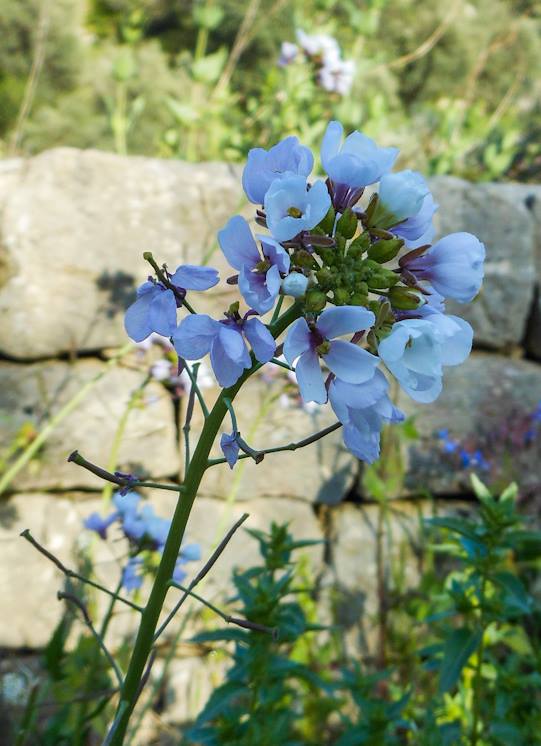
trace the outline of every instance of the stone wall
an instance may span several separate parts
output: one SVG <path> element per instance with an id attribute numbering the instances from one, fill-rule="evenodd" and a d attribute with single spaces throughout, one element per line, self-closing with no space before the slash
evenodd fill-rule
<path id="1" fill-rule="evenodd" d="M 83 518 L 100 506 L 101 481 L 65 460 L 75 447 L 91 460 L 106 466 L 117 443 L 116 467 L 162 478 L 177 478 L 182 471 L 182 455 L 171 397 L 162 385 L 153 380 L 130 411 L 119 445 L 118 423 L 146 374 L 133 352 L 117 360 L 111 355 L 127 342 L 122 323 L 123 310 L 148 272 L 141 253 L 147 249 L 171 266 L 208 257 L 210 264 L 225 272 L 226 263 L 216 248 L 215 233 L 233 213 L 247 210 L 240 187 L 240 168 L 217 163 L 199 165 L 61 148 L 33 158 L 0 162 L 0 457 L 5 456 L 23 432 L 37 434 L 49 426 L 50 434 L 34 459 L 12 479 L 0 502 L 0 534 L 3 550 L 0 591 L 6 613 L 0 620 L 0 647 L 13 652 L 35 650 L 46 642 L 62 610 L 54 598 L 63 578 L 17 535 L 26 526 L 63 560 L 72 564 L 89 535 L 81 528 Z M 469 495 L 468 475 L 455 454 L 445 454 L 435 434 L 444 427 L 473 453 L 476 446 L 502 448 L 541 398 L 541 187 L 510 184 L 473 184 L 441 176 L 430 183 L 440 208 L 437 218 L 441 234 L 464 229 L 477 234 L 487 246 L 486 281 L 482 295 L 471 306 L 451 309 L 469 320 L 475 328 L 477 349 L 465 365 L 447 372 L 443 395 L 433 406 L 415 405 L 399 393 L 399 404 L 414 417 L 419 437 L 403 448 L 405 479 L 397 488 L 393 522 L 396 548 L 413 539 L 419 514 L 456 506 Z M 247 510 L 251 527 L 267 528 L 271 520 L 288 521 L 298 536 L 327 540 L 311 552 L 311 566 L 327 596 L 344 600 L 342 619 L 352 651 L 365 650 L 370 638 L 375 605 L 374 540 L 377 508 L 363 495 L 360 465 L 344 450 L 339 432 L 300 452 L 269 457 L 257 466 L 246 461 L 233 472 L 221 465 L 207 472 L 188 532 L 207 551 L 240 513 Z M 256 445 L 272 446 L 300 439 L 331 422 L 329 410 L 301 410 L 284 377 L 250 380 L 237 403 L 240 427 Z M 176 664 L 168 718 L 184 719 L 202 703 L 187 690 L 205 677 L 194 654 Z M 231 569 L 255 560 L 255 542 L 240 534 L 235 537 L 207 584 L 206 593 L 213 599 L 225 594 Z M 520 470 L 527 493 L 534 497 L 540 490 L 539 447 L 534 443 L 498 463 L 496 476 L 504 481 Z M 98 575 L 109 584 L 119 565 L 114 545 L 94 543 Z M 197 297 L 198 310 L 220 314 L 235 291 L 225 289 Z M 163 516 L 170 512 L 174 495 L 156 492 L 149 496 Z M 407 567 L 406 582 L 415 583 L 417 570 L 413 561 Z M 130 629 L 120 619 L 116 634 L 126 635 Z M 330 616 L 330 605 L 322 604 L 322 617 Z"/>

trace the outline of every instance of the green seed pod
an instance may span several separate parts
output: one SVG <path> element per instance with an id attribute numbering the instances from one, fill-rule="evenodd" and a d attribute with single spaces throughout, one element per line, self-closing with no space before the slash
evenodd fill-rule
<path id="1" fill-rule="evenodd" d="M 379 270 L 373 273 L 371 277 L 367 281 L 369 289 L 385 289 L 390 288 L 396 284 L 400 279 L 399 275 L 380 266 Z"/>
<path id="2" fill-rule="evenodd" d="M 368 258 L 382 264 L 388 262 L 395 258 L 404 244 L 403 239 L 393 239 L 389 240 L 380 240 L 370 246 L 368 250 Z"/>
<path id="3" fill-rule="evenodd" d="M 305 307 L 307 311 L 316 312 L 322 311 L 325 307 L 327 302 L 327 298 L 324 292 L 317 288 L 313 287 L 307 291 L 305 298 Z"/>
<path id="4" fill-rule="evenodd" d="M 421 299 L 418 293 L 402 286 L 395 286 L 390 289 L 388 297 L 393 307 L 402 310 L 415 310 L 421 305 Z"/>
<path id="5" fill-rule="evenodd" d="M 349 208 L 347 208 L 337 222 L 336 233 L 347 239 L 351 238 L 354 236 L 357 229 L 358 219 L 354 212 Z"/>

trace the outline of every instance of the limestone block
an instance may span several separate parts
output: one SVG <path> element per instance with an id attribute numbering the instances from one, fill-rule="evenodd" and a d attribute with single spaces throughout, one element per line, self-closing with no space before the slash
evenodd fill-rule
<path id="1" fill-rule="evenodd" d="M 244 204 L 239 170 L 225 164 L 213 163 L 201 165 L 139 157 L 124 158 L 110 153 L 59 147 L 23 162 L 8 162 L 13 166 L 0 170 L 0 197 L 2 204 L 0 223 L 0 352 L 18 359 L 48 357 L 74 350 L 94 350 L 126 343 L 122 311 L 133 299 L 136 286 L 149 275 L 149 267 L 142 257 L 143 251 L 152 251 L 157 259 L 174 269 L 183 262 L 198 263 L 206 259 L 226 276 L 232 273 L 216 246 L 215 232 Z M 203 310 L 221 312 L 234 289 L 227 286 L 195 304 Z"/>
<path id="2" fill-rule="evenodd" d="M 76 448 L 89 460 L 102 466 L 107 466 L 117 429 L 131 395 L 143 383 L 145 373 L 91 359 L 84 359 L 73 363 L 50 361 L 27 365 L 3 362 L 0 366 L 0 418 L 2 422 L 0 449 L 6 452 L 24 423 L 31 423 L 38 433 L 93 379 L 95 384 L 67 416 L 55 426 L 45 444 L 36 457 L 15 478 L 10 488 L 21 489 L 37 489 L 89 487 L 100 489 L 104 482 L 89 472 L 66 461 L 68 455 Z M 119 451 L 118 466 L 121 470 L 148 473 L 155 477 L 178 474 L 179 462 L 172 406 L 168 394 L 161 385 L 152 382 L 145 388 L 141 405 L 130 410 Z"/>
<path id="3" fill-rule="evenodd" d="M 435 219 L 439 236 L 459 231 L 468 231 L 477 236 L 486 245 L 485 279 L 481 293 L 473 303 L 465 305 L 453 302 L 447 304 L 448 311 L 467 319 L 474 328 L 476 344 L 496 349 L 511 348 L 521 345 L 534 296 L 535 282 L 534 237 L 534 223 L 530 211 L 514 193 L 498 184 L 474 184 L 452 177 L 438 177 L 431 180 L 430 185 L 436 200 L 440 206 Z"/>

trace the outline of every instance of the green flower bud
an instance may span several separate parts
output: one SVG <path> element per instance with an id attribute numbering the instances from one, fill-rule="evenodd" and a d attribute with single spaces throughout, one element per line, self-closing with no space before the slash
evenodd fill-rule
<path id="1" fill-rule="evenodd" d="M 304 249 L 299 249 L 293 254 L 292 259 L 293 264 L 300 267 L 313 268 L 315 263 L 312 254 Z"/>
<path id="2" fill-rule="evenodd" d="M 354 212 L 349 208 L 347 208 L 337 222 L 336 233 L 347 239 L 351 238 L 354 236 L 357 229 L 358 219 Z"/>
<path id="3" fill-rule="evenodd" d="M 350 293 L 345 287 L 339 287 L 334 290 L 334 300 L 337 305 L 344 305 L 348 303 L 350 295 Z"/>
<path id="4" fill-rule="evenodd" d="M 316 273 L 316 277 L 320 285 L 323 290 L 328 290 L 332 288 L 334 277 L 332 272 L 328 267 L 323 267 Z"/>
<path id="5" fill-rule="evenodd" d="M 323 230 L 322 232 L 329 235 L 332 231 L 334 226 L 335 218 L 335 209 L 331 206 L 328 211 L 326 215 L 316 228 Z"/>
<path id="6" fill-rule="evenodd" d="M 380 240 L 370 246 L 368 250 L 368 258 L 381 264 L 383 264 L 390 261 L 395 258 L 404 244 L 403 239 L 398 239 L 384 240 Z"/>
<path id="7" fill-rule="evenodd" d="M 368 296 L 361 292 L 355 292 L 350 296 L 349 302 L 351 305 L 362 306 L 367 306 L 368 302 Z"/>
<path id="8" fill-rule="evenodd" d="M 321 258 L 325 265 L 332 266 L 336 264 L 337 254 L 334 249 L 321 248 L 316 250 L 318 254 Z"/>
<path id="9" fill-rule="evenodd" d="M 350 244 L 348 248 L 348 256 L 353 258 L 357 258 L 361 257 L 363 253 L 367 251 L 370 246 L 370 236 L 368 232 L 363 232 L 353 240 Z"/>
<path id="10" fill-rule="evenodd" d="M 391 287 L 397 283 L 400 279 L 399 275 L 382 267 L 379 267 L 378 271 L 374 272 L 370 278 L 368 278 L 367 283 L 369 288 L 374 290 L 381 289 L 386 289 Z"/>
<path id="11" fill-rule="evenodd" d="M 340 234 L 337 234 L 335 237 L 337 250 L 341 253 L 345 252 L 346 242 L 346 238 Z"/>
<path id="12" fill-rule="evenodd" d="M 402 286 L 395 286 L 390 289 L 388 297 L 393 307 L 402 310 L 415 310 L 421 305 L 421 299 L 419 294 L 412 290 Z"/>
<path id="13" fill-rule="evenodd" d="M 305 298 L 305 307 L 307 311 L 317 312 L 322 311 L 325 307 L 327 302 L 327 298 L 324 292 L 317 288 L 310 288 L 307 292 Z"/>

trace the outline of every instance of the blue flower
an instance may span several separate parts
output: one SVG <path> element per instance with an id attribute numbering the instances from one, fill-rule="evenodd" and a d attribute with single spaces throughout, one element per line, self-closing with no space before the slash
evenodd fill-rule
<path id="1" fill-rule="evenodd" d="M 432 323 L 423 319 L 407 319 L 402 321 L 395 323 L 390 334 L 380 342 L 378 352 L 387 367 L 399 382 L 404 390 L 416 401 L 427 403 L 433 401 L 438 397 L 442 387 L 442 347 L 438 330 Z"/>
<path id="2" fill-rule="evenodd" d="M 219 278 L 216 270 L 209 267 L 202 267 L 191 265 L 182 265 L 169 278 L 170 283 L 175 287 L 175 292 L 171 288 L 167 288 L 160 282 L 149 279 L 138 288 L 136 301 L 126 310 L 124 324 L 128 336 L 136 342 L 141 342 L 154 332 L 169 338 L 176 328 L 176 311 L 186 294 L 186 290 L 205 290 L 217 284 Z"/>
<path id="3" fill-rule="evenodd" d="M 131 557 L 123 570 L 122 577 L 122 586 L 128 591 L 132 591 L 141 588 L 143 581 L 141 570 L 142 570 L 142 559 L 135 557 Z"/>
<path id="4" fill-rule="evenodd" d="M 261 148 L 251 149 L 248 154 L 248 160 L 243 172 L 242 182 L 244 190 L 249 200 L 253 203 L 262 205 L 269 188 L 274 181 L 284 175 L 299 175 L 307 178 L 313 168 L 313 156 L 309 148 L 301 145 L 296 137 L 287 137 L 268 151 Z"/>
<path id="5" fill-rule="evenodd" d="M 362 383 L 372 378 L 379 359 L 357 345 L 335 338 L 370 328 L 375 322 L 374 314 L 366 309 L 358 306 L 344 306 L 327 309 L 322 313 L 316 323 L 309 326 L 304 318 L 298 319 L 290 328 L 284 346 L 284 354 L 291 366 L 298 357 L 295 372 L 304 403 L 311 401 L 321 404 L 327 402 L 327 392 L 319 361 L 320 355 L 328 367 L 336 376 L 349 383 Z"/>
<path id="6" fill-rule="evenodd" d="M 422 206 L 418 213 L 392 228 L 392 232 L 399 237 L 404 239 L 405 243 L 408 248 L 413 249 L 432 242 L 435 232 L 433 224 L 433 217 L 439 206 L 434 200 L 429 192 L 424 198 Z"/>
<path id="7" fill-rule="evenodd" d="M 452 366 L 461 364 L 467 359 L 471 351 L 473 339 L 473 330 L 470 324 L 460 317 L 444 313 L 431 305 L 427 304 L 416 311 L 424 319 L 433 324 L 437 330 L 441 346 L 441 361 L 443 366 Z"/>
<path id="8" fill-rule="evenodd" d="M 347 136 L 342 144 L 343 126 L 338 121 L 333 121 L 328 124 L 323 140 L 321 150 L 321 159 L 323 167 L 334 184 L 346 185 L 350 188 L 357 189 L 379 181 L 383 175 L 391 169 L 399 152 L 397 148 L 379 148 L 374 141 L 360 132 L 356 131 Z"/>
<path id="9" fill-rule="evenodd" d="M 237 439 L 239 433 L 233 432 L 229 434 L 223 433 L 220 440 L 220 446 L 226 460 L 230 468 L 233 469 L 238 460 L 239 450 L 239 445 Z"/>
<path id="10" fill-rule="evenodd" d="M 451 298 L 462 303 L 469 302 L 476 296 L 480 289 L 484 274 L 485 247 L 476 237 L 469 233 L 463 232 L 457 232 L 449 235 L 441 239 L 420 256 L 408 259 L 408 255 L 403 257 L 401 266 L 406 267 L 418 280 L 427 280 L 436 291 L 445 298 Z"/>
<path id="11" fill-rule="evenodd" d="M 107 537 L 107 531 L 111 524 L 119 519 L 119 513 L 116 511 L 104 518 L 96 512 L 94 512 L 87 517 L 83 522 L 84 527 L 97 533 L 104 541 Z"/>
<path id="12" fill-rule="evenodd" d="M 387 228 L 417 215 L 420 211 L 426 198 L 429 194 L 428 186 L 424 178 L 417 172 L 405 170 L 395 173 L 384 174 L 380 180 L 378 196 L 379 197 L 375 217 L 381 212 L 381 218 L 377 223 L 382 227 Z"/>
<path id="13" fill-rule="evenodd" d="M 379 457 L 380 449 L 380 434 L 382 425 L 387 422 L 392 423 L 404 421 L 404 414 L 393 405 L 388 395 L 389 384 L 382 372 L 377 369 L 370 380 L 360 384 L 350 384 L 336 378 L 332 381 L 329 388 L 329 399 L 332 407 L 337 417 L 343 425 L 343 437 L 345 446 L 358 458 L 372 464 Z"/>
<path id="14" fill-rule="evenodd" d="M 240 271 L 239 278 L 239 289 L 248 306 L 263 315 L 273 307 L 280 290 L 281 274 L 287 274 L 290 266 L 290 259 L 288 254 L 278 243 L 268 236 L 258 236 L 262 246 L 263 258 L 261 256 L 246 220 L 240 216 L 234 216 L 218 234 L 218 238 L 221 249 L 232 267 Z"/>
<path id="15" fill-rule="evenodd" d="M 291 239 L 300 233 L 314 228 L 326 215 L 331 205 L 331 200 L 326 186 L 322 181 L 315 182 L 310 189 L 304 176 L 286 176 L 273 181 L 265 196 L 264 203 L 268 228 L 275 239 L 281 242 Z"/>
<path id="16" fill-rule="evenodd" d="M 173 343 L 179 356 L 188 360 L 200 359 L 210 352 L 211 362 L 216 378 L 222 387 L 232 386 L 239 378 L 245 369 L 251 368 L 252 362 L 243 335 L 248 339 L 257 360 L 262 363 L 268 362 L 275 352 L 276 344 L 272 336 L 264 324 L 257 318 L 228 318 L 222 321 L 217 321 L 204 314 L 194 314 L 184 318 L 173 335 Z"/>

